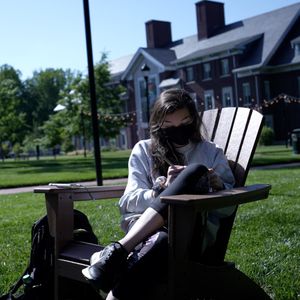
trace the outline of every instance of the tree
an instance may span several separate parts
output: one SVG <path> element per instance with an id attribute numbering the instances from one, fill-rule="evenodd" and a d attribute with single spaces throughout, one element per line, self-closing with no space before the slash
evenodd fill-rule
<path id="1" fill-rule="evenodd" d="M 33 127 L 37 127 L 42 126 L 44 122 L 48 120 L 50 116 L 54 113 L 53 110 L 57 103 L 60 98 L 61 91 L 65 89 L 67 81 L 68 72 L 61 69 L 54 69 L 50 68 L 45 70 L 39 71 L 35 71 L 31 79 L 26 80 L 25 85 L 26 106 L 24 108 L 27 114 L 27 121 L 29 125 Z"/>
<path id="2" fill-rule="evenodd" d="M 111 78 L 109 70 L 109 65 L 107 61 L 107 55 L 103 53 L 99 63 L 96 64 L 95 69 L 95 81 L 97 101 L 97 106 L 99 114 L 99 126 L 100 136 L 105 139 L 113 138 L 120 133 L 120 129 L 125 125 L 121 117 L 120 119 L 120 114 L 122 111 L 122 100 L 120 99 L 120 95 L 125 89 L 120 85 L 111 85 Z M 88 78 L 80 82 L 82 83 L 77 87 L 78 94 L 79 93 L 83 96 L 83 104 L 84 112 L 85 116 L 89 114 L 90 110 L 90 106 L 89 87 Z"/>
<path id="3" fill-rule="evenodd" d="M 16 71 L 13 67 L 6 65 L 0 66 L 0 151 L 3 160 L 3 156 L 2 145 L 4 141 L 12 145 L 18 142 L 21 143 L 24 137 L 26 131 L 25 114 L 23 113 L 21 108 L 22 104 L 22 98 L 23 88 L 22 83 L 20 79 L 20 72 Z"/>
<path id="4" fill-rule="evenodd" d="M 42 127 L 42 128 L 44 135 L 42 139 L 41 140 L 42 145 L 46 148 L 52 148 L 53 150 L 53 154 L 56 155 L 56 150 L 57 146 L 62 145 L 68 136 L 68 132 L 66 127 L 65 126 L 65 122 L 64 115 L 67 113 L 59 113 L 61 114 L 57 114 L 51 115 L 50 119 L 46 121 Z"/>
<path id="5" fill-rule="evenodd" d="M 26 121 L 31 130 L 26 136 L 27 148 L 32 150 L 41 144 L 46 145 L 52 144 L 53 136 L 50 135 L 52 131 L 49 126 L 53 129 L 56 125 L 51 123 L 56 121 L 56 117 L 52 118 L 55 114 L 54 109 L 61 100 L 64 94 L 71 90 L 71 86 L 75 83 L 78 77 L 81 78 L 81 75 L 69 70 L 55 69 L 47 69 L 40 71 L 35 71 L 32 78 L 25 81 L 25 89 L 24 94 L 25 102 L 23 109 L 26 114 Z M 57 124 L 61 124 L 65 129 L 66 121 L 61 121 Z M 45 130 L 50 134 L 49 139 L 45 136 Z M 63 116 L 68 119 L 68 115 Z"/>

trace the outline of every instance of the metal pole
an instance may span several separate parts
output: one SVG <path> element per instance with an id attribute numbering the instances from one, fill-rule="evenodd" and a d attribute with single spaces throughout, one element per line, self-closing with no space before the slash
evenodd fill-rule
<path id="1" fill-rule="evenodd" d="M 86 159 L 86 144 L 85 129 L 84 118 L 83 109 L 81 106 L 80 114 L 81 120 L 82 130 L 83 140 L 84 156 Z"/>
<path id="2" fill-rule="evenodd" d="M 97 109 L 96 95 L 95 88 L 94 68 L 93 61 L 92 49 L 91 32 L 90 23 L 89 4 L 89 0 L 83 0 L 84 12 L 85 26 L 86 40 L 87 54 L 88 62 L 89 84 L 90 88 L 91 108 L 92 123 L 93 129 L 94 151 L 96 174 L 97 185 L 103 185 L 102 177 L 101 156 L 99 139 L 100 137 L 99 133 L 99 129 Z"/>

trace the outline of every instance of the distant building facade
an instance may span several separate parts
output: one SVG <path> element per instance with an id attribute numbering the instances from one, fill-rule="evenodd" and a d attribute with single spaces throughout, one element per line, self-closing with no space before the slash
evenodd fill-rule
<path id="1" fill-rule="evenodd" d="M 220 107 L 233 106 L 255 107 L 265 115 L 266 125 L 272 127 L 278 140 L 285 140 L 289 132 L 295 128 L 300 128 L 300 7 L 299 3 L 230 24 L 225 25 L 224 3 L 204 0 L 195 4 L 197 23 L 197 34 L 173 42 L 170 22 L 154 20 L 149 21 L 145 24 L 146 30 L 147 47 L 138 49 L 135 54 L 111 62 L 111 70 L 112 78 L 115 83 L 121 83 L 126 87 L 127 91 L 122 97 L 124 101 L 124 112 L 132 115 L 133 123 L 122 131 L 122 140 L 129 149 L 139 140 L 148 136 L 148 111 L 161 91 L 173 87 L 182 87 L 188 90 L 197 103 L 199 110 L 203 110 Z M 147 74 L 143 71 L 146 65 Z"/>

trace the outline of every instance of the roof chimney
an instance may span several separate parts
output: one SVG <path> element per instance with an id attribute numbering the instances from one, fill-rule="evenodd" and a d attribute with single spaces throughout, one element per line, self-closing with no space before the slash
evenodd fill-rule
<path id="1" fill-rule="evenodd" d="M 204 0 L 197 3 L 196 4 L 197 25 L 198 33 L 198 40 L 211 37 L 215 34 L 217 30 L 225 26 L 224 8 L 224 4 L 219 2 Z"/>
<path id="2" fill-rule="evenodd" d="M 171 43 L 172 41 L 171 28 L 171 24 L 170 22 L 154 20 L 149 21 L 145 23 L 146 29 L 147 48 L 161 48 L 165 47 Z"/>

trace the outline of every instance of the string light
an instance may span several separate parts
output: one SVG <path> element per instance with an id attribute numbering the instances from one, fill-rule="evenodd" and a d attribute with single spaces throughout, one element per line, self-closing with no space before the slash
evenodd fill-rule
<path id="1" fill-rule="evenodd" d="M 130 112 L 114 114 L 106 113 L 107 114 L 100 113 L 102 114 L 98 115 L 98 119 L 105 123 L 118 122 L 118 123 L 122 122 L 121 123 L 129 125 L 129 124 L 133 125 L 135 121 L 136 117 L 136 111 L 132 111 Z"/>
<path id="2" fill-rule="evenodd" d="M 282 93 L 277 96 L 269 100 L 263 99 L 260 104 L 256 104 L 255 98 L 251 98 L 251 100 L 249 104 L 248 102 L 248 107 L 249 105 L 254 109 L 260 111 L 264 108 L 267 108 L 272 106 L 281 102 L 283 102 L 287 104 L 300 104 L 300 98 L 299 98 Z M 242 106 L 243 99 L 240 96 L 238 99 L 239 104 L 237 105 Z M 204 103 L 202 100 L 201 105 L 204 105 Z M 219 97 L 220 96 L 216 96 L 217 101 Z"/>

